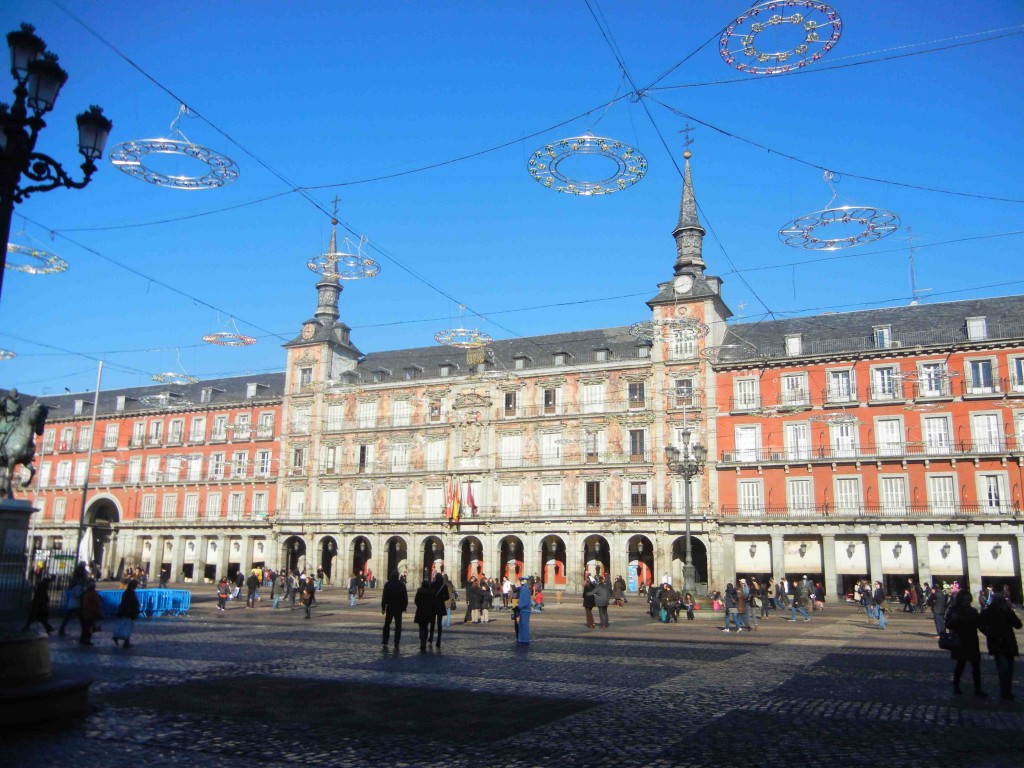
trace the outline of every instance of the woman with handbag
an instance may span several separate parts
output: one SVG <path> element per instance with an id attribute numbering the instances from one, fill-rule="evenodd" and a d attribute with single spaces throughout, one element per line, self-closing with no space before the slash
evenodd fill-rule
<path id="1" fill-rule="evenodd" d="M 589 579 L 585 581 L 583 589 L 583 606 L 585 611 L 586 621 L 587 628 L 595 628 L 593 610 L 596 605 L 594 594 L 595 588 L 594 584 Z"/>
<path id="2" fill-rule="evenodd" d="M 122 597 L 117 613 L 118 621 L 112 635 L 113 642 L 118 646 L 119 640 L 123 640 L 123 647 L 127 649 L 131 646 L 130 638 L 133 630 L 134 622 L 140 614 L 140 604 L 136 592 L 139 582 L 132 578 L 128 583 Z"/>
<path id="3" fill-rule="evenodd" d="M 949 649 L 952 658 L 957 662 L 954 671 L 953 686 L 954 694 L 961 694 L 960 679 L 967 661 L 971 663 L 975 697 L 983 698 L 988 695 L 981 689 L 980 668 L 980 651 L 978 635 L 979 623 L 979 613 L 971 606 L 972 596 L 968 590 L 961 590 L 956 593 L 945 622 L 946 631 L 954 634 L 956 638 Z"/>

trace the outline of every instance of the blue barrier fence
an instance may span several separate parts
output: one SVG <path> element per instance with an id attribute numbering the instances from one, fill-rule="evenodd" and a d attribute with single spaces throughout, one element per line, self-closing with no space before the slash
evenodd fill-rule
<path id="1" fill-rule="evenodd" d="M 137 589 L 136 593 L 140 604 L 140 617 L 179 616 L 186 615 L 191 606 L 191 593 L 187 590 L 157 589 Z M 98 590 L 103 609 L 104 618 L 112 618 L 116 616 L 124 591 L 120 590 Z"/>

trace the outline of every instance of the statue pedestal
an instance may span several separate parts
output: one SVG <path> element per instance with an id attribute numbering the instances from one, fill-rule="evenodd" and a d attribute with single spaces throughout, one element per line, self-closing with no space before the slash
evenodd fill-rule
<path id="1" fill-rule="evenodd" d="M 27 501 L 7 499 L 0 501 L 0 711 L 5 712 L 0 728 L 9 728 L 14 725 L 84 716 L 87 706 L 88 688 L 93 680 L 52 674 L 47 634 L 41 631 L 21 631 L 31 601 L 31 588 L 26 579 L 27 560 L 25 551 L 29 517 L 35 510 Z"/>

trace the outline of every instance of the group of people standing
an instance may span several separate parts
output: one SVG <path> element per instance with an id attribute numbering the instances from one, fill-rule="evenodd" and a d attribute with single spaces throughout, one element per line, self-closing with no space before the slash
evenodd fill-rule
<path id="1" fill-rule="evenodd" d="M 441 648 L 442 630 L 446 616 L 450 624 L 449 601 L 453 599 L 453 591 L 444 574 L 436 573 L 433 580 L 424 578 L 414 598 L 415 607 L 414 622 L 419 626 L 420 652 L 426 652 L 428 644 L 434 644 L 437 649 Z M 403 616 L 409 604 L 408 593 L 405 582 L 396 570 L 391 573 L 382 591 L 381 610 L 384 619 L 382 647 L 387 648 L 390 641 L 392 623 L 394 625 L 394 646 L 397 650 L 400 646 Z"/>

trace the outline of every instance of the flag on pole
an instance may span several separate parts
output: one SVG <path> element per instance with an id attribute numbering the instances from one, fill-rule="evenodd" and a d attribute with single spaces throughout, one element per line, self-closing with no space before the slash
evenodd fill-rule
<path id="1" fill-rule="evenodd" d="M 451 479 L 446 490 L 446 498 L 444 512 L 446 518 L 450 520 L 452 518 L 453 496 L 453 483 Z"/>
<path id="2" fill-rule="evenodd" d="M 451 519 L 453 523 L 458 523 L 461 509 L 461 483 L 456 482 L 453 477 L 454 489 L 452 507 L 452 514 Z"/>
<path id="3" fill-rule="evenodd" d="M 477 513 L 477 505 L 476 505 L 472 490 L 472 484 L 468 482 L 465 506 L 471 511 L 471 515 L 475 517 Z"/>

